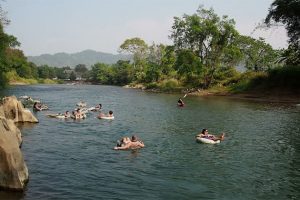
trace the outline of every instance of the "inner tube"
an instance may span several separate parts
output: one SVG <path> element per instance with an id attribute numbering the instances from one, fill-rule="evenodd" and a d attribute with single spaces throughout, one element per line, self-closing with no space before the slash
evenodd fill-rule
<path id="1" fill-rule="evenodd" d="M 196 141 L 199 142 L 207 144 L 216 144 L 220 143 L 220 140 L 215 140 L 217 141 L 206 138 L 198 137 L 197 136 Z"/>
<path id="2" fill-rule="evenodd" d="M 100 119 L 110 119 L 110 120 L 114 119 L 114 116 L 110 117 L 106 116 L 97 117 Z"/>
<path id="3" fill-rule="evenodd" d="M 66 115 L 52 114 L 48 114 L 47 116 L 51 118 L 56 118 L 63 119 L 68 118 L 64 116 Z"/>

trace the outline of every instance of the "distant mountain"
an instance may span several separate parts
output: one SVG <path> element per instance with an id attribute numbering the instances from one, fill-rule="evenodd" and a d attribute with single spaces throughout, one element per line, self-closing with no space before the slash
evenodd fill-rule
<path id="1" fill-rule="evenodd" d="M 71 54 L 65 53 L 57 53 L 53 55 L 49 54 L 43 54 L 39 56 L 29 56 L 27 57 L 29 61 L 34 63 L 38 66 L 43 65 L 47 65 L 51 66 L 62 67 L 67 66 L 74 67 L 79 64 L 84 64 L 88 67 L 97 63 L 113 64 L 117 62 L 119 60 L 128 60 L 132 57 L 130 55 L 120 54 L 114 54 L 99 52 L 92 50 L 87 50 L 80 52 Z"/>

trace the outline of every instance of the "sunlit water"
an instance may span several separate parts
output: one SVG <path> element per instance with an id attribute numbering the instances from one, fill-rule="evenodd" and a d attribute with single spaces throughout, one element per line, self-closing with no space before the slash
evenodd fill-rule
<path id="1" fill-rule="evenodd" d="M 181 199 L 300 199 L 300 108 L 295 105 L 274 104 L 233 100 L 215 97 L 206 98 L 189 96 L 184 99 L 186 105 L 183 109 L 175 106 L 180 95 L 148 93 L 136 90 L 107 86 L 73 85 L 38 85 L 36 86 L 17 86 L 1 92 L 1 95 L 27 95 L 40 99 L 49 106 L 51 110 L 34 113 L 40 122 L 34 125 L 25 125 L 21 127 L 23 138 L 22 150 L 30 175 L 30 180 L 24 193 L 0 193 L 0 199 L 79 199 Z M 114 110 L 115 120 L 100 120 L 96 118 L 97 113 L 89 113 L 87 119 L 77 121 L 48 118 L 46 114 L 73 110 L 79 100 L 85 100 L 90 107 L 102 102 L 104 112 Z M 117 151 L 113 150 L 117 140 L 124 136 L 131 136 L 134 133 L 145 142 L 146 147 L 137 151 Z M 203 127 L 214 133 L 226 132 L 226 139 L 218 145 L 212 145 L 196 143 L 194 137 Z"/>

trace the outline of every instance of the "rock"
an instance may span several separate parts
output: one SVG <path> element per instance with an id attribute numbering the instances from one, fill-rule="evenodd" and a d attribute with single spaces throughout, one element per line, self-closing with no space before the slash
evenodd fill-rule
<path id="1" fill-rule="evenodd" d="M 1 116 L 0 117 L 0 175 L 0 188 L 12 190 L 23 190 L 27 181 L 29 177 L 28 170 L 23 158 L 21 151 L 19 147 L 21 143 L 21 134 L 19 130 L 15 125 L 12 120 L 8 120 Z"/>
<path id="2" fill-rule="evenodd" d="M 14 96 L 10 96 L 12 97 L 7 97 L 3 98 L 2 102 L 4 114 L 5 118 L 10 119 L 11 119 L 15 122 L 32 122 L 37 123 L 38 121 L 31 112 L 30 110 L 24 108 L 21 102 L 17 100 L 18 99 Z M 0 114 L 1 116 L 1 111 Z"/>
<path id="3" fill-rule="evenodd" d="M 0 188 L 10 190 L 17 190 L 22 191 L 29 179 L 28 169 L 24 161 L 20 146 L 22 144 L 21 131 L 16 127 L 15 122 L 31 122 L 36 123 L 38 121 L 29 110 L 25 109 L 20 101 L 18 101 L 16 97 L 12 96 L 13 97 L 6 97 L 2 99 L 2 105 L 0 105 Z"/>

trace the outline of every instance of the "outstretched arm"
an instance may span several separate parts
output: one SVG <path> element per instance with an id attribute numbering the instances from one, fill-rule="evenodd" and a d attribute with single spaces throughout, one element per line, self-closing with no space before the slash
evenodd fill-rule
<path id="1" fill-rule="evenodd" d="M 115 146 L 117 147 L 114 147 L 114 150 L 122 150 L 129 149 L 131 144 L 129 143 L 126 144 L 126 145 L 119 147 Z"/>
<path id="2" fill-rule="evenodd" d="M 139 141 L 139 147 L 145 147 L 144 143 L 141 141 Z"/>

